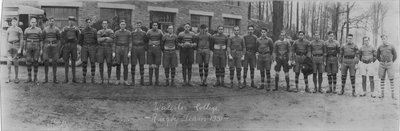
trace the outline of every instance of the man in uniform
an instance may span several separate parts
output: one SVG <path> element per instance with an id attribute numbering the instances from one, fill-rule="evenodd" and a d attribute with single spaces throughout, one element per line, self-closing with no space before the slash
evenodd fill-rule
<path id="1" fill-rule="evenodd" d="M 329 88 L 327 92 L 325 93 L 336 93 L 337 75 L 336 75 L 338 72 L 338 57 L 340 50 L 340 45 L 338 41 L 336 40 L 334 40 L 334 33 L 331 31 L 329 31 L 328 34 L 328 39 L 329 40 L 325 41 L 326 55 L 326 68 L 325 70 L 327 73 Z"/>
<path id="2" fill-rule="evenodd" d="M 60 30 L 54 24 L 55 21 L 53 17 L 50 17 L 48 23 L 49 21 L 49 24 L 43 31 L 44 46 L 43 51 L 43 56 L 45 68 L 45 83 L 49 82 L 48 81 L 48 75 L 49 67 L 49 63 L 52 63 L 53 71 L 53 81 L 54 83 L 58 83 L 56 78 L 57 66 L 57 59 L 59 58 L 59 54 L 60 36 Z"/>
<path id="3" fill-rule="evenodd" d="M 361 62 L 359 65 L 359 71 L 362 77 L 362 82 L 363 94 L 359 95 L 362 96 L 366 96 L 366 84 L 367 74 L 369 77 L 371 94 L 371 97 L 375 98 L 374 89 L 374 75 L 376 75 L 376 71 L 374 62 L 376 61 L 376 48 L 369 44 L 369 37 L 363 37 L 363 44 L 359 52 L 359 57 Z"/>
<path id="4" fill-rule="evenodd" d="M 148 42 L 147 44 L 146 37 L 146 32 L 142 30 L 141 22 L 139 21 L 137 22 L 136 23 L 136 28 L 133 32 L 132 30 L 132 37 L 131 62 L 131 69 L 132 81 L 132 85 L 136 84 L 135 83 L 135 70 L 137 63 L 139 63 L 140 77 L 140 83 L 143 87 L 144 83 L 144 73 L 145 55 L 146 49 Z"/>
<path id="5" fill-rule="evenodd" d="M 186 23 L 184 26 L 185 30 L 179 33 L 178 37 L 178 41 L 180 48 L 180 61 L 182 65 L 182 71 L 184 82 L 187 86 L 193 86 L 190 84 L 192 73 L 192 65 L 194 61 L 194 48 L 196 47 L 196 43 L 194 41 L 195 36 L 194 32 L 190 31 L 191 27 L 189 23 Z M 187 81 L 186 79 L 187 77 Z"/>
<path id="6" fill-rule="evenodd" d="M 213 86 L 225 86 L 224 83 L 225 72 L 226 62 L 226 49 L 228 41 L 228 37 L 227 36 L 223 34 L 224 28 L 223 26 L 218 26 L 217 29 L 218 29 L 218 33 L 213 35 L 212 38 L 213 55 L 213 59 L 212 61 L 215 68 L 215 72 L 217 80 L 215 85 Z"/>
<path id="7" fill-rule="evenodd" d="M 90 59 L 91 71 L 91 76 L 92 74 L 91 81 L 93 83 L 95 83 L 94 79 L 95 73 L 95 67 L 96 67 L 95 63 L 95 59 L 97 47 L 98 46 L 97 39 L 97 30 L 91 27 L 92 23 L 93 22 L 89 19 L 86 19 L 85 22 L 85 27 L 81 32 L 80 40 L 81 50 L 82 69 L 83 73 L 83 83 L 86 83 L 86 77 L 87 69 L 88 59 Z"/>
<path id="8" fill-rule="evenodd" d="M 354 44 L 352 40 L 353 36 L 352 34 L 348 34 L 346 44 L 342 46 L 340 50 L 340 54 L 339 63 L 341 63 L 342 84 L 342 89 L 339 95 L 343 95 L 346 82 L 347 72 L 349 72 L 350 76 L 351 83 L 352 87 L 352 96 L 355 97 L 355 78 L 356 68 L 359 60 L 358 57 L 359 57 L 358 53 L 358 49 L 357 45 Z"/>
<path id="9" fill-rule="evenodd" d="M 26 55 L 26 61 L 28 73 L 28 81 L 26 82 L 32 82 L 31 76 L 32 68 L 32 64 L 34 67 L 34 80 L 33 80 L 36 84 L 37 80 L 37 75 L 39 63 L 38 63 L 40 55 L 42 54 L 42 30 L 38 27 L 36 27 L 37 23 L 37 19 L 35 18 L 31 18 L 30 22 L 31 26 L 26 29 L 25 30 L 24 35 Z"/>
<path id="10" fill-rule="evenodd" d="M 199 64 L 199 72 L 201 80 L 201 86 L 207 86 L 207 80 L 209 64 L 210 54 L 210 50 L 212 47 L 211 41 L 212 37 L 207 31 L 208 29 L 206 25 L 201 25 L 200 28 L 200 33 L 197 34 L 196 37 L 198 40 L 196 59 L 198 64 Z"/>
<path id="11" fill-rule="evenodd" d="M 291 63 L 291 52 L 290 47 L 291 47 L 289 42 L 284 40 L 286 33 L 287 32 L 282 31 L 280 34 L 280 39 L 276 41 L 275 42 L 273 52 L 273 56 L 275 68 L 276 75 L 275 76 L 275 89 L 273 89 L 273 91 L 277 91 L 278 90 L 279 78 L 279 73 L 281 70 L 282 67 L 285 74 L 286 85 L 287 85 L 286 89 L 288 92 L 290 87 L 289 82 L 289 63 Z"/>
<path id="12" fill-rule="evenodd" d="M 97 53 L 97 61 L 99 64 L 99 69 L 101 80 L 101 84 L 105 83 L 104 82 L 104 76 L 103 78 L 104 72 L 104 59 L 106 60 L 107 66 L 107 71 L 108 75 L 107 84 L 109 84 L 112 68 L 112 53 L 113 53 L 112 49 L 114 40 L 113 41 L 114 34 L 113 30 L 108 28 L 108 21 L 103 19 L 102 24 L 103 29 L 99 30 L 97 33 L 97 39 L 99 44 L 97 50 L 96 55 Z"/>
<path id="13" fill-rule="evenodd" d="M 298 34 L 299 39 L 294 42 L 292 48 L 293 55 L 294 65 L 295 65 L 293 70 L 295 73 L 295 84 L 296 88 L 294 91 L 294 92 L 298 92 L 299 91 L 298 87 L 300 71 L 302 68 L 302 64 L 306 57 L 309 57 L 310 55 L 308 51 L 309 45 L 310 45 L 309 41 L 308 41 L 304 39 L 304 35 L 305 35 L 303 31 L 299 31 Z M 308 86 L 308 75 L 305 74 L 305 72 L 302 72 L 304 77 L 305 87 L 305 92 L 309 93 L 310 92 Z"/>
<path id="14" fill-rule="evenodd" d="M 272 53 L 274 49 L 273 48 L 274 45 L 272 39 L 267 36 L 267 30 L 266 28 L 262 28 L 261 31 L 261 37 L 257 39 L 256 44 L 258 57 L 257 62 L 257 67 L 259 71 L 260 69 L 261 81 L 261 86 L 257 89 L 264 89 L 265 83 L 265 74 L 267 77 L 267 91 L 271 90 L 270 89 L 270 85 L 271 79 L 270 71 L 272 62 Z"/>
<path id="15" fill-rule="evenodd" d="M 175 76 L 176 68 L 178 65 L 178 60 L 176 50 L 178 45 L 177 40 L 177 35 L 175 35 L 173 31 L 174 29 L 172 25 L 169 25 L 167 31 L 169 32 L 163 36 L 162 40 L 161 45 L 163 52 L 163 66 L 165 69 L 166 82 L 166 86 L 170 86 L 169 85 L 173 86 L 175 85 L 174 80 Z M 171 84 L 169 80 L 169 75 L 171 74 Z"/>
<path id="16" fill-rule="evenodd" d="M 397 100 L 397 98 L 395 98 L 394 89 L 394 75 L 395 73 L 393 64 L 397 57 L 397 54 L 395 49 L 394 46 L 387 41 L 387 37 L 386 35 L 382 35 L 381 37 L 382 41 L 382 45 L 379 46 L 377 50 L 377 58 L 380 63 L 378 73 L 381 80 L 381 94 L 379 97 L 379 98 L 383 98 L 384 97 L 385 77 L 387 73 L 388 78 L 390 81 L 391 92 L 392 98 L 393 100 Z"/>
<path id="17" fill-rule="evenodd" d="M 77 46 L 80 33 L 79 29 L 75 26 L 74 27 L 75 17 L 71 16 L 69 16 L 68 21 L 68 26 L 64 27 L 62 33 L 61 32 L 62 42 L 62 46 L 61 51 L 62 49 L 62 55 L 65 67 L 65 79 L 64 83 L 68 83 L 69 62 L 71 57 L 72 78 L 72 82 L 77 83 L 75 76 L 76 71 L 75 70 L 76 66 L 77 54 Z"/>
<path id="18" fill-rule="evenodd" d="M 132 41 L 131 37 L 131 33 L 129 30 L 125 29 L 126 27 L 126 23 L 125 21 L 121 21 L 120 24 L 120 28 L 119 30 L 115 32 L 114 37 L 115 44 L 114 45 L 113 55 L 115 58 L 115 59 L 117 66 L 116 72 L 117 80 L 115 84 L 118 85 L 120 84 L 121 68 L 121 62 L 123 65 L 123 69 L 124 69 L 123 73 L 124 85 L 129 85 L 128 81 L 127 83 L 128 73 L 128 66 L 129 58 L 131 54 L 129 49 L 131 49 L 132 45 L 131 41 Z"/>
<path id="19" fill-rule="evenodd" d="M 242 64 L 242 60 L 244 60 L 244 52 L 246 52 L 245 46 L 244 44 L 244 40 L 239 34 L 240 29 L 239 26 L 236 26 L 232 29 L 234 29 L 234 36 L 231 36 L 228 40 L 228 61 L 230 73 L 231 86 L 229 87 L 233 88 L 233 82 L 235 69 L 236 67 L 236 70 L 238 85 L 239 88 L 242 88 L 241 83 L 241 74 Z"/>
<path id="20" fill-rule="evenodd" d="M 313 74 L 314 92 L 312 93 L 318 93 L 316 92 L 322 93 L 321 85 L 323 80 L 322 73 L 323 75 L 326 58 L 326 50 L 325 46 L 324 41 L 320 40 L 320 37 L 319 32 L 315 32 L 314 35 L 314 39 L 311 43 L 308 50 L 311 54 L 311 56 L 313 63 Z"/>
<path id="21" fill-rule="evenodd" d="M 11 62 L 12 60 L 14 64 L 15 76 L 15 83 L 19 83 L 18 73 L 19 67 L 18 54 L 22 53 L 23 36 L 23 32 L 21 28 L 17 26 L 18 19 L 15 17 L 11 20 L 12 27 L 11 25 L 7 30 L 7 34 L 6 38 L 8 43 L 8 57 L 7 61 L 8 75 L 8 80 L 5 82 L 7 83 L 11 82 Z"/>
<path id="22" fill-rule="evenodd" d="M 147 58 L 147 62 L 149 65 L 149 85 L 152 85 L 152 81 L 153 71 L 154 69 L 155 81 L 155 85 L 159 86 L 159 65 L 161 65 L 161 58 L 162 54 L 161 47 L 161 40 L 163 36 L 162 30 L 158 29 L 158 22 L 153 22 L 152 25 L 152 29 L 148 31 L 146 35 L 149 43 L 148 44 Z"/>
<path id="23" fill-rule="evenodd" d="M 245 56 L 243 63 L 244 72 L 243 73 L 243 87 L 245 87 L 247 86 L 246 81 L 248 68 L 250 65 L 250 73 L 251 83 L 251 87 L 256 88 L 257 88 L 255 84 L 254 83 L 254 69 L 256 66 L 257 59 L 256 58 L 256 53 L 258 50 L 256 45 L 257 37 L 257 36 L 253 34 L 254 30 L 254 26 L 250 25 L 248 27 L 248 34 L 244 36 L 244 40 L 246 51 L 244 56 Z"/>

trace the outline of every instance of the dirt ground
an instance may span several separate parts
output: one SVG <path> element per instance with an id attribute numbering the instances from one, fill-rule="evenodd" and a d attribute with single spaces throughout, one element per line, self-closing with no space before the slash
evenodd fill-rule
<path id="1" fill-rule="evenodd" d="M 2 130 L 399 130 L 399 106 L 390 97 L 390 91 L 388 85 L 385 93 L 386 97 L 382 99 L 367 97 L 351 97 L 350 83 L 348 79 L 345 95 L 341 96 L 329 94 L 316 94 L 304 93 L 303 79 L 300 76 L 301 92 L 293 93 L 284 91 L 284 83 L 283 72 L 281 76 L 281 86 L 279 91 L 274 92 L 249 88 L 240 90 L 209 86 L 205 88 L 200 86 L 182 87 L 182 74 L 177 72 L 177 87 L 122 86 L 91 84 L 42 84 L 36 85 L 31 83 L 5 84 L 7 70 L 5 65 L 1 65 L 1 106 L 2 114 L 1 125 Z M 194 84 L 199 85 L 198 69 L 195 65 L 193 77 Z M 24 82 L 27 78 L 26 67 L 21 67 L 20 79 Z M 64 71 L 63 67 L 58 67 L 58 77 L 60 81 L 64 80 L 63 75 Z M 209 83 L 215 83 L 214 69 L 210 70 Z M 357 93 L 361 93 L 361 78 L 357 77 Z M 39 81 L 44 80 L 43 67 L 40 67 Z M 164 84 L 164 71 L 160 70 L 161 84 Z M 81 68 L 77 68 L 78 79 L 82 78 Z M 324 92 L 327 88 L 327 80 L 325 77 L 323 85 Z M 294 88 L 294 75 L 291 71 L 291 84 Z M 256 70 L 256 81 L 260 82 L 259 73 Z M 379 80 L 375 80 L 376 89 L 379 89 Z M 400 84 L 398 74 L 396 80 L 396 85 Z M 399 96 L 398 86 L 396 86 L 396 95 Z M 309 76 L 309 83 L 312 84 L 312 76 Z M 228 74 L 224 81 L 229 82 Z M 95 76 L 99 79 L 97 71 Z M 115 72 L 112 76 L 115 80 Z"/>

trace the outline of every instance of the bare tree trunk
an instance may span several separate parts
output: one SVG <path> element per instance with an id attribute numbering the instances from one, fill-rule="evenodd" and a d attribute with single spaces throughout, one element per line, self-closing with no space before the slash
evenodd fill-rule
<path id="1" fill-rule="evenodd" d="M 334 4 L 334 10 L 332 14 L 332 30 L 334 33 L 336 40 L 338 37 L 338 29 L 339 23 L 340 7 L 340 2 L 336 2 L 338 3 Z"/>
<path id="2" fill-rule="evenodd" d="M 258 6 L 259 12 L 258 10 L 259 16 L 259 20 L 262 20 L 262 10 L 261 1 L 259 1 Z"/>
<path id="3" fill-rule="evenodd" d="M 273 3 L 273 14 L 272 12 L 273 16 L 272 20 L 273 22 L 273 40 L 276 41 L 279 37 L 281 29 L 282 31 L 283 23 L 283 19 L 282 15 L 283 15 L 284 2 L 282 1 L 275 1 L 271 2 Z"/>
<path id="4" fill-rule="evenodd" d="M 249 2 L 248 7 L 248 20 L 251 20 L 251 13 L 252 11 L 251 6 L 251 2 Z"/>
<path id="5" fill-rule="evenodd" d="M 346 26 L 346 38 L 349 33 L 349 31 L 350 27 L 349 29 L 350 22 L 349 15 L 350 15 L 350 11 L 349 2 L 347 4 L 347 8 L 346 13 L 347 11 L 346 18 L 346 23 L 347 21 Z"/>
<path id="6" fill-rule="evenodd" d="M 300 31 L 299 30 L 299 3 L 297 0 L 297 6 L 296 11 L 297 9 L 296 14 L 296 32 Z"/>
<path id="7" fill-rule="evenodd" d="M 315 14 L 315 0 L 313 3 L 312 11 L 311 14 L 312 12 L 311 17 L 311 35 L 313 35 L 315 28 L 315 20 L 314 22 L 315 17 L 314 12 Z"/>
<path id="8" fill-rule="evenodd" d="M 293 1 L 291 1 L 290 6 L 290 22 L 289 29 L 292 30 L 292 21 L 293 7 Z"/>

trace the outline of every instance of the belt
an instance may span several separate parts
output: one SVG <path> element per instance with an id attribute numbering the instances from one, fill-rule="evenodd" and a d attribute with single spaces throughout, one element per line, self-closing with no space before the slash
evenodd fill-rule
<path id="1" fill-rule="evenodd" d="M 177 50 L 174 49 L 168 49 L 163 51 L 167 52 L 173 52 Z"/>
<path id="2" fill-rule="evenodd" d="M 144 47 L 146 45 L 134 45 L 131 47 Z"/>
<path id="3" fill-rule="evenodd" d="M 319 57 L 323 56 L 323 54 L 315 54 L 312 56 Z"/>
<path id="4" fill-rule="evenodd" d="M 27 39 L 26 41 L 29 42 L 40 42 L 40 40 Z"/>
<path id="5" fill-rule="evenodd" d="M 379 61 L 382 63 L 388 63 L 393 61 L 390 60 L 388 61 Z"/>
<path id="6" fill-rule="evenodd" d="M 344 56 L 344 58 L 349 59 L 354 59 L 356 57 L 354 56 Z"/>
<path id="7" fill-rule="evenodd" d="M 51 44 L 57 44 L 57 41 L 46 41 L 49 42 Z"/>
<path id="8" fill-rule="evenodd" d="M 337 55 L 329 54 L 328 53 L 327 57 L 337 57 Z"/>
<path id="9" fill-rule="evenodd" d="M 150 47 L 160 47 L 160 45 L 150 45 Z"/>
<path id="10" fill-rule="evenodd" d="M 258 51 L 256 50 L 246 50 L 246 53 L 256 53 Z"/>
<path id="11" fill-rule="evenodd" d="M 260 54 L 270 54 L 272 52 L 260 52 Z"/>
<path id="12" fill-rule="evenodd" d="M 307 53 L 296 53 L 296 55 L 303 56 L 307 55 L 305 54 Z"/>

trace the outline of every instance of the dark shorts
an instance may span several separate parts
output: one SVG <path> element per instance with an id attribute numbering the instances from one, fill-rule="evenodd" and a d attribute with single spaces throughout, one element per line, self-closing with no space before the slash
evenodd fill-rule
<path id="1" fill-rule="evenodd" d="M 196 53 L 196 62 L 199 64 L 208 64 L 210 60 L 210 50 L 208 49 L 198 49 Z"/>
<path id="2" fill-rule="evenodd" d="M 176 51 L 164 51 L 163 58 L 163 62 L 162 64 L 164 68 L 174 68 L 178 66 L 178 59 Z"/>
<path id="3" fill-rule="evenodd" d="M 141 65 L 144 65 L 145 63 L 145 56 L 146 58 L 145 54 L 146 56 L 145 51 L 146 53 L 145 48 L 144 46 L 133 46 L 131 50 L 131 65 L 137 65 L 138 62 L 140 66 Z"/>
<path id="4" fill-rule="evenodd" d="M 128 65 L 129 63 L 128 54 L 129 50 L 128 46 L 116 46 L 115 56 L 115 60 L 116 64 L 120 64 L 122 63 L 124 65 Z"/>
<path id="5" fill-rule="evenodd" d="M 180 50 L 180 62 L 183 66 L 192 65 L 194 61 L 194 53 L 193 49 L 182 49 L 184 50 Z"/>
<path id="6" fill-rule="evenodd" d="M 350 74 L 350 76 L 355 76 L 356 70 L 355 71 L 356 60 L 352 59 L 348 59 L 344 58 L 343 59 L 341 67 L 341 74 L 343 75 L 347 75 L 347 70 Z"/>
<path id="7" fill-rule="evenodd" d="M 82 45 L 81 52 L 81 58 L 82 62 L 87 62 L 88 60 L 89 57 L 91 63 L 95 62 L 96 60 L 96 56 L 97 46 L 93 45 L 84 45 L 83 47 Z"/>
<path id="8" fill-rule="evenodd" d="M 112 63 L 112 47 L 110 46 L 98 46 L 96 54 L 96 58 L 97 58 L 96 62 L 100 63 L 104 63 L 104 59 L 105 59 L 107 63 Z"/>
<path id="9" fill-rule="evenodd" d="M 295 65 L 293 69 L 294 72 L 296 73 L 300 73 L 300 72 L 302 68 L 302 64 L 304 60 L 307 56 L 303 55 L 302 56 L 298 55 L 295 55 L 295 59 L 294 57 L 295 61 Z"/>
<path id="10" fill-rule="evenodd" d="M 27 64 L 30 64 L 35 61 L 38 61 L 40 56 L 40 47 L 39 42 L 28 42 L 30 43 L 26 44 L 27 48 L 26 46 L 26 60 Z"/>
<path id="11" fill-rule="evenodd" d="M 147 64 L 151 65 L 155 64 L 156 65 L 161 65 L 161 61 L 162 53 L 160 46 L 158 46 L 154 47 L 150 46 L 147 53 Z"/>
<path id="12" fill-rule="evenodd" d="M 379 65 L 378 74 L 380 79 L 385 79 L 386 73 L 388 77 L 388 79 L 394 79 L 395 74 L 396 72 L 394 70 L 393 62 L 380 62 Z"/>
<path id="13" fill-rule="evenodd" d="M 64 62 L 69 62 L 70 57 L 72 61 L 76 61 L 77 59 L 77 42 L 75 41 L 71 42 L 67 42 L 63 45 L 62 50 L 62 55 Z"/>
<path id="14" fill-rule="evenodd" d="M 278 72 L 280 72 L 282 67 L 284 72 L 289 72 L 289 67 L 288 60 L 290 60 L 286 57 L 287 58 L 277 58 L 276 63 L 277 63 L 275 67 L 275 71 Z"/>
<path id="15" fill-rule="evenodd" d="M 252 52 L 246 52 L 244 61 L 243 62 L 243 66 L 244 68 L 248 68 L 249 65 L 250 67 L 251 68 L 255 68 L 256 66 L 257 59 L 256 58 L 256 54 Z"/>
<path id="16" fill-rule="evenodd" d="M 59 45 L 57 44 L 45 44 L 45 45 L 43 49 L 43 59 L 46 60 L 52 59 L 53 60 L 57 60 L 59 57 Z"/>
<path id="17" fill-rule="evenodd" d="M 312 57 L 313 63 L 313 73 L 323 73 L 324 71 L 324 65 L 323 56 L 317 56 L 319 57 L 314 56 Z"/>
<path id="18" fill-rule="evenodd" d="M 225 68 L 227 63 L 227 55 L 225 50 L 217 50 L 213 51 L 213 60 L 212 58 L 213 66 L 216 68 Z"/>
<path id="19" fill-rule="evenodd" d="M 242 51 L 232 51 L 231 54 L 233 58 L 234 59 L 228 59 L 228 64 L 230 68 L 242 68 L 242 62 L 241 58 L 243 54 Z"/>
<path id="20" fill-rule="evenodd" d="M 259 54 L 258 56 L 257 65 L 257 69 L 262 70 L 270 70 L 271 68 L 272 61 L 272 57 L 271 54 Z"/>
<path id="21" fill-rule="evenodd" d="M 336 57 L 327 57 L 326 68 L 325 66 L 325 71 L 329 74 L 336 73 L 334 74 L 338 73 L 338 58 Z"/>

